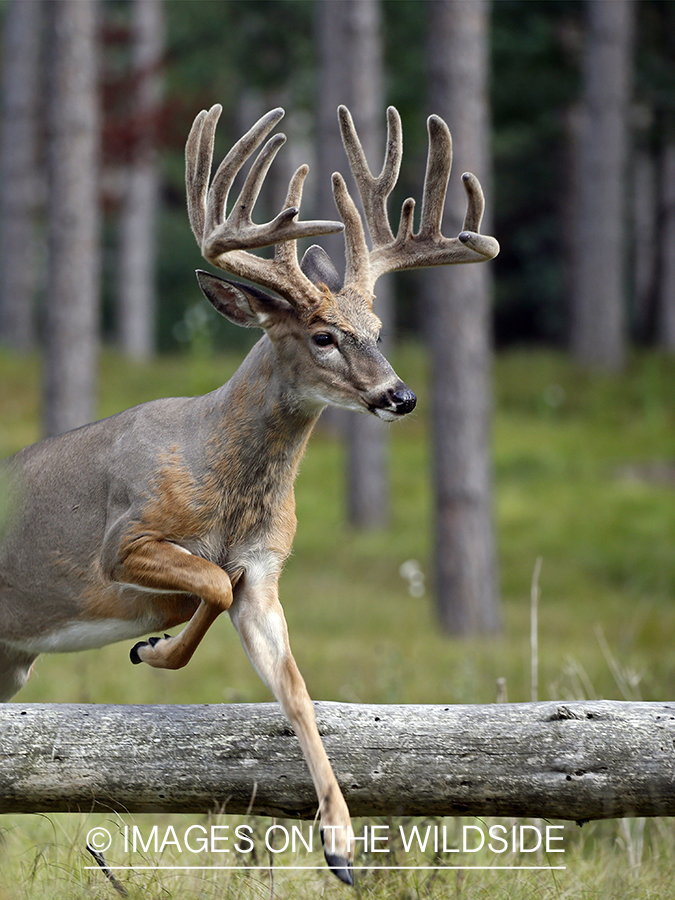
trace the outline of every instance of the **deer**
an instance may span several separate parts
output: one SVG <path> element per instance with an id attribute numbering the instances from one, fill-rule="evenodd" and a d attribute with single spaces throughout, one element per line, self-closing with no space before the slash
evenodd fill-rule
<path id="1" fill-rule="evenodd" d="M 186 666 L 212 623 L 226 610 L 255 669 L 274 694 L 298 739 L 315 786 L 326 865 L 343 883 L 353 884 L 354 837 L 349 811 L 318 733 L 312 701 L 291 651 L 277 584 L 296 531 L 294 483 L 307 442 L 323 408 L 333 406 L 369 413 L 389 422 L 402 419 L 416 407 L 416 395 L 397 375 L 377 345 L 381 324 L 373 309 L 375 283 L 383 273 L 421 267 L 486 261 L 498 255 L 497 240 L 479 233 L 485 200 L 477 177 L 463 175 L 467 204 L 463 230 L 456 238 L 442 237 L 441 222 L 452 161 L 451 134 L 439 116 L 428 118 L 428 152 L 419 229 L 413 230 L 415 200 L 405 200 L 395 236 L 388 221 L 387 200 L 398 178 L 402 155 L 402 123 L 395 108 L 389 107 L 385 160 L 380 175 L 372 175 L 349 111 L 341 105 L 338 118 L 347 159 L 361 198 L 363 217 L 339 172 L 331 177 L 339 221 L 299 220 L 306 164 L 291 177 L 284 208 L 266 224 L 254 224 L 251 215 L 266 175 L 286 136 L 272 133 L 285 111 L 272 109 L 235 143 L 212 176 L 214 141 L 221 105 L 198 113 L 185 144 L 188 219 L 204 259 L 237 281 L 198 269 L 198 286 L 215 310 L 235 325 L 260 329 L 263 333 L 229 381 L 211 393 L 198 397 L 157 399 L 22 449 L 3 463 L 2 480 L 6 508 L 0 524 L 0 700 L 7 701 L 24 686 L 39 654 L 70 652 L 141 638 L 130 651 L 131 662 L 169 670 Z M 298 262 L 297 240 L 344 231 L 345 274 L 343 279 L 325 251 L 314 243 Z M 233 181 L 251 159 L 242 188 L 227 211 Z M 274 255 L 266 258 L 252 251 L 274 246 Z"/>

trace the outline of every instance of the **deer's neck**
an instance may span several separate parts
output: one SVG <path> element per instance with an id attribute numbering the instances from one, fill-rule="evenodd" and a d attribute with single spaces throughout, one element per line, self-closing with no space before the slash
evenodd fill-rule
<path id="1" fill-rule="evenodd" d="M 275 459 L 282 456 L 290 460 L 303 453 L 308 439 L 320 413 L 320 408 L 303 401 L 294 385 L 297 376 L 278 353 L 269 338 L 263 337 L 253 348 L 227 384 L 217 392 L 220 398 L 223 430 L 244 457 L 255 457 L 263 465 L 266 458 Z"/>
<path id="2" fill-rule="evenodd" d="M 308 407 L 300 401 L 292 386 L 292 373 L 286 373 L 270 340 L 264 337 L 253 349 L 227 384 L 204 400 L 211 404 L 208 414 L 210 420 L 208 453 L 210 475 L 217 482 L 223 503 L 222 509 L 228 520 L 251 520 L 253 527 L 260 527 L 280 506 L 292 501 L 292 487 L 310 435 L 321 410 Z"/>

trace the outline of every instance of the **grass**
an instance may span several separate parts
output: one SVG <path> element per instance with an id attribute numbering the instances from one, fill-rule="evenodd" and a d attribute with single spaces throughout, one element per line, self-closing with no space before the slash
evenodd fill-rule
<path id="1" fill-rule="evenodd" d="M 293 553 L 282 579 L 281 592 L 296 657 L 315 699 L 405 703 L 493 703 L 497 678 L 506 678 L 509 701 L 529 700 L 529 592 L 535 560 L 542 556 L 539 621 L 540 697 L 665 700 L 675 693 L 675 400 L 675 359 L 639 354 L 620 378 L 580 372 L 562 354 L 516 351 L 500 356 L 495 365 L 494 480 L 504 633 L 492 639 L 450 640 L 437 632 L 430 595 L 412 597 L 399 570 L 403 561 L 415 559 L 430 582 L 428 403 L 424 358 L 416 347 L 405 347 L 395 367 L 420 396 L 418 412 L 391 430 L 392 523 L 388 529 L 363 536 L 344 525 L 342 494 L 344 460 L 339 444 L 321 430 L 313 437 L 297 486 L 299 528 Z M 675 836 L 668 820 L 565 824 L 565 872 L 475 871 L 362 873 L 356 897 L 576 898 L 671 897 Z M 23 702 L 210 703 L 269 700 L 269 694 L 251 668 L 228 621 L 217 623 L 186 670 L 171 673 L 127 665 L 125 645 L 63 657 L 43 657 L 19 699 Z M 5 849 L 0 870 L 0 898 L 71 898 L 116 896 L 99 872 L 88 871 L 83 835 L 100 822 L 113 831 L 134 823 L 146 834 L 154 825 L 184 829 L 204 817 L 4 816 L 0 823 Z M 203 392 L 220 384 L 237 364 L 236 358 L 162 359 L 148 366 L 135 366 L 107 353 L 102 366 L 101 416 L 157 396 Z M 121 875 L 132 897 L 154 898 L 269 897 L 269 872 L 137 872 Z M 38 438 L 39 372 L 37 361 L 0 354 L 0 456 Z M 323 871 L 302 873 L 276 870 L 272 894 L 277 897 L 345 897 L 349 893 Z M 175 847 L 147 853 L 152 862 L 175 859 Z M 264 830 L 271 822 L 249 819 L 251 827 Z M 139 854 L 115 854 L 139 866 Z M 502 862 L 488 854 L 486 865 Z"/>

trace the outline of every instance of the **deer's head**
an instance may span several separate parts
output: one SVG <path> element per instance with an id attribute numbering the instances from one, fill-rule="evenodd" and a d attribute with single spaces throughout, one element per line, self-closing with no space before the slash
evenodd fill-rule
<path id="1" fill-rule="evenodd" d="M 452 159 L 451 133 L 438 116 L 428 118 L 429 148 L 419 231 L 413 232 L 414 199 L 403 204 L 398 232 L 394 237 L 386 211 L 387 199 L 398 179 L 402 153 L 401 123 L 396 109 L 389 107 L 387 149 L 381 175 L 372 176 L 348 109 L 339 107 L 339 120 L 346 153 L 360 193 L 372 246 L 368 247 L 362 219 L 340 173 L 333 175 L 333 193 L 342 222 L 297 220 L 307 166 L 301 166 L 292 177 L 283 211 L 270 222 L 256 226 L 250 216 L 266 174 L 285 137 L 277 134 L 265 143 L 252 165 L 240 193 L 228 216 L 227 199 L 234 177 L 283 116 L 281 108 L 267 113 L 232 147 L 209 184 L 215 129 L 222 107 L 215 106 L 197 116 L 186 145 L 186 178 L 190 223 L 205 259 L 230 273 L 250 280 L 254 285 L 226 280 L 204 272 L 197 273 L 200 286 L 212 305 L 235 324 L 263 328 L 275 346 L 280 360 L 289 362 L 287 377 L 295 379 L 294 389 L 306 402 L 369 411 L 388 421 L 409 413 L 415 407 L 416 396 L 398 377 L 377 347 L 381 323 L 373 311 L 374 289 L 377 279 L 386 272 L 436 265 L 484 261 L 498 255 L 496 239 L 478 234 L 484 206 L 479 180 L 467 173 L 463 176 L 468 202 L 463 231 L 455 238 L 443 238 L 440 228 Z M 296 239 L 345 230 L 346 264 L 344 282 L 321 247 L 313 245 L 298 263 Z M 275 244 L 274 258 L 265 260 L 249 251 Z"/>

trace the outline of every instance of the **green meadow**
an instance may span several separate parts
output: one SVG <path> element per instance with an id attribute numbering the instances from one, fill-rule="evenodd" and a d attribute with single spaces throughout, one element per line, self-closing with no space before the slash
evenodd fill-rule
<path id="1" fill-rule="evenodd" d="M 530 700 L 530 591 L 535 566 L 539 558 L 539 699 L 669 700 L 675 696 L 675 361 L 652 353 L 635 355 L 621 377 L 581 372 L 562 353 L 516 351 L 500 354 L 495 361 L 493 446 L 496 523 L 504 629 L 499 637 L 456 640 L 441 635 L 435 624 L 430 549 L 429 395 L 424 354 L 413 344 L 396 354 L 396 370 L 419 394 L 417 412 L 391 428 L 392 517 L 388 529 L 365 534 L 349 529 L 343 517 L 344 456 L 336 436 L 319 427 L 312 440 L 297 483 L 298 533 L 282 579 L 281 592 L 295 655 L 313 698 L 366 703 L 493 703 L 498 679 L 505 679 L 509 702 Z M 321 865 L 321 852 L 272 853 L 262 839 L 272 820 L 94 814 L 0 817 L 0 898 L 114 898 L 115 892 L 83 849 L 88 830 L 101 824 L 117 837 L 107 856 L 109 864 L 135 866 L 116 873 L 131 898 L 348 897 L 351 893 L 324 869 L 291 870 L 288 865 Z M 442 865 L 485 865 L 485 869 L 409 869 L 360 872 L 353 895 L 359 898 L 575 898 L 671 897 L 675 865 L 675 836 L 670 819 L 564 824 L 564 853 L 470 852 L 440 858 Z M 130 665 L 124 643 L 76 655 L 43 657 L 16 702 L 154 703 L 226 703 L 268 701 L 270 694 L 254 673 L 226 616 L 213 627 L 189 666 L 175 673 Z M 133 365 L 108 351 L 102 360 L 100 416 L 155 397 L 206 392 L 227 379 L 240 357 L 164 357 L 150 365 Z M 172 843 L 123 853 L 119 835 L 134 825 L 145 835 L 214 824 L 232 828 L 245 823 L 257 837 L 254 870 L 251 855 L 232 852 L 227 860 L 240 869 L 161 869 L 142 866 L 190 865 L 196 858 Z M 5 352 L 0 358 L 0 456 L 39 438 L 39 362 Z M 425 823 L 394 820 L 358 821 L 356 829 L 380 824 L 392 829 L 445 825 L 456 836 L 467 823 L 487 828 L 494 823 L 449 819 Z M 425 576 L 426 594 L 412 597 L 399 569 L 407 560 L 416 560 Z M 439 856 L 428 847 L 414 856 L 419 866 L 439 865 Z M 391 846 L 387 864 L 411 860 L 400 842 Z M 224 856 L 212 851 L 198 864 L 219 866 Z M 527 865 L 565 867 L 536 871 L 514 867 Z"/>

